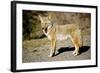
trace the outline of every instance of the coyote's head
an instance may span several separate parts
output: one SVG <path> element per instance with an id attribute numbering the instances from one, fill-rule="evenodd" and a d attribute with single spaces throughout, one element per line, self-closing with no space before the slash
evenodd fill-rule
<path id="1" fill-rule="evenodd" d="M 50 16 L 43 16 L 39 15 L 39 18 L 41 22 L 41 26 L 42 30 L 47 30 L 48 26 L 52 25 L 51 18 Z"/>

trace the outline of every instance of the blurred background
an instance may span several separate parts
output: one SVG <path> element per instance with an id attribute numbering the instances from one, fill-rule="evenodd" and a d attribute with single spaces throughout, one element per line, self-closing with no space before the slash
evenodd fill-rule
<path id="1" fill-rule="evenodd" d="M 40 21 L 38 15 L 42 15 L 42 16 L 46 15 L 51 14 L 52 18 L 52 22 L 53 20 L 55 24 L 56 23 L 59 25 L 71 24 L 75 24 L 79 25 L 80 29 L 81 29 L 83 34 L 85 33 L 86 34 L 90 34 L 91 20 L 90 22 L 91 18 L 90 20 L 91 16 L 91 14 L 89 13 L 82 13 L 68 12 L 51 12 L 41 11 L 37 11 L 23 10 L 23 40 L 27 40 L 34 39 L 42 38 L 44 35 L 41 29 Z"/>

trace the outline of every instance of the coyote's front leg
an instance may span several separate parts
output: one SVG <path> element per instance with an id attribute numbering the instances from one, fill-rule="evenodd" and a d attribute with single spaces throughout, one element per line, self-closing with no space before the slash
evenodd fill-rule
<path id="1" fill-rule="evenodd" d="M 53 57 L 55 55 L 56 45 L 56 40 L 53 40 L 52 38 L 51 43 L 50 54 L 48 57 Z"/>

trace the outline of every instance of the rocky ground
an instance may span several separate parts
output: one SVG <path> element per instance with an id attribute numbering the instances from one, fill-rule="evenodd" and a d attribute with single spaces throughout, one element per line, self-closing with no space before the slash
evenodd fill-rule
<path id="1" fill-rule="evenodd" d="M 83 46 L 80 48 L 80 55 L 76 56 L 73 55 L 72 53 L 73 53 L 74 50 L 74 48 L 71 41 L 70 41 L 70 39 L 67 40 L 66 41 L 62 41 L 62 42 L 57 42 L 57 47 L 56 47 L 56 56 L 52 57 L 51 58 L 47 56 L 49 55 L 49 52 L 50 52 L 49 47 L 50 47 L 50 42 L 49 41 L 47 41 L 47 39 L 46 40 L 40 39 L 39 42 L 37 43 L 37 42 L 34 41 L 34 40 L 30 40 L 30 41 L 23 41 L 23 49 L 22 49 L 22 61 L 23 61 L 23 63 L 30 63 L 30 62 L 48 62 L 48 61 L 64 61 L 64 60 L 87 60 L 87 59 L 91 59 L 91 48 L 90 48 L 90 35 L 85 35 L 83 36 Z M 42 40 L 42 44 L 39 44 L 39 43 L 41 43 Z M 45 42 L 44 44 L 43 42 Z M 37 45 L 38 43 L 39 45 Z M 37 43 L 37 44 L 36 44 Z"/>

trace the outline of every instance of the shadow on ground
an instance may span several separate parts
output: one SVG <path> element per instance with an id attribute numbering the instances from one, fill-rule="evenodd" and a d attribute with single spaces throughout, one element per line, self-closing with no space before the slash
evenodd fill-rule
<path id="1" fill-rule="evenodd" d="M 64 52 L 70 51 L 74 51 L 76 49 L 74 47 L 68 48 L 70 47 L 62 47 L 57 51 L 59 52 L 55 55 L 58 55 Z M 89 50 L 90 48 L 90 46 L 82 46 L 79 51 L 80 53 L 81 54 Z"/>

